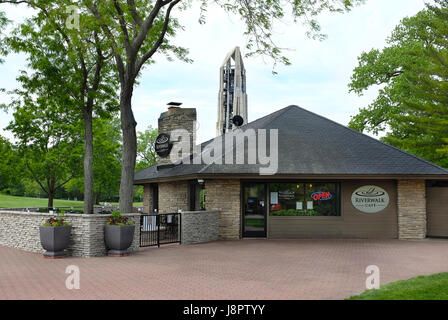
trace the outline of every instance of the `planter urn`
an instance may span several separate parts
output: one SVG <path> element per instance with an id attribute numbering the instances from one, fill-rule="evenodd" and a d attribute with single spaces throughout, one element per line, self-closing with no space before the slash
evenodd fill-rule
<path id="1" fill-rule="evenodd" d="M 42 247 L 46 250 L 43 257 L 54 258 L 60 258 L 66 256 L 66 252 L 64 250 L 68 247 L 70 239 L 72 225 L 67 226 L 59 226 L 55 227 L 51 226 L 40 226 L 40 238 Z"/>
<path id="2" fill-rule="evenodd" d="M 105 225 L 105 242 L 108 249 L 108 256 L 124 256 L 129 254 L 128 249 L 131 245 L 133 241 L 135 229 L 135 225 L 117 226 L 119 225 Z"/>

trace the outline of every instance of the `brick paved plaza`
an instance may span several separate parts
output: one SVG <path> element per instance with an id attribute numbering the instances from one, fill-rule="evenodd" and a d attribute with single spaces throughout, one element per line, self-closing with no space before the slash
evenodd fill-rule
<path id="1" fill-rule="evenodd" d="M 244 240 L 240 241 L 223 241 L 197 245 L 167 246 L 160 248 L 146 248 L 125 258 L 69 258 L 49 261 L 38 254 L 0 246 L 0 299 L 341 299 L 365 291 L 366 267 L 375 264 L 381 269 L 381 284 L 412 277 L 448 271 L 448 240 L 406 241 L 386 240 Z M 68 275 L 64 272 L 69 264 L 80 267 L 80 290 L 68 290 L 64 284 Z"/>

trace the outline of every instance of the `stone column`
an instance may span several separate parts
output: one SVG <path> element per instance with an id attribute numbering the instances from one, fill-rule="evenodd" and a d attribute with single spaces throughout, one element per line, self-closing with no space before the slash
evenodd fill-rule
<path id="1" fill-rule="evenodd" d="M 193 153 L 193 149 L 196 144 L 194 131 L 196 130 L 196 123 L 197 117 L 195 108 L 190 108 L 170 107 L 167 111 L 161 114 L 158 120 L 158 134 L 164 133 L 170 135 L 171 142 L 174 144 L 178 143 L 181 141 L 176 141 L 172 135 L 174 130 L 184 130 L 188 132 L 190 136 L 189 139 L 189 149 L 187 153 L 191 155 Z M 170 155 L 163 157 L 157 156 L 158 165 L 172 165 Z"/>
<path id="2" fill-rule="evenodd" d="M 205 180 L 206 204 L 206 211 L 220 211 L 219 226 L 219 235 L 220 239 L 231 240 L 240 239 L 241 233 L 241 225 L 240 182 L 239 180 Z"/>
<path id="3" fill-rule="evenodd" d="M 425 180 L 398 180 L 397 189 L 398 223 L 399 239 L 403 240 L 422 239 L 426 239 L 426 187 Z"/>

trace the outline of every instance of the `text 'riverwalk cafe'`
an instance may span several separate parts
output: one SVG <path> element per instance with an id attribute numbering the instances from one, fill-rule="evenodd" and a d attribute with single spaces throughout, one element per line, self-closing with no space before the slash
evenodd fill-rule
<path id="1" fill-rule="evenodd" d="M 144 185 L 144 212 L 172 213 L 182 211 L 219 211 L 219 238 L 224 239 L 238 239 L 250 237 L 269 238 L 381 238 L 422 239 L 428 236 L 439 237 L 448 237 L 448 170 L 296 106 L 290 106 L 242 126 L 239 133 L 226 133 L 222 138 L 222 152 L 209 152 L 213 140 L 196 146 L 193 133 L 190 142 L 190 156 L 173 165 L 170 154 L 176 150 L 172 132 L 179 129 L 192 134 L 196 124 L 196 110 L 191 108 L 172 108 L 161 114 L 159 121 L 160 147 L 169 142 L 170 146 L 159 160 L 157 164 L 135 173 L 135 185 Z M 247 136 L 248 131 L 267 132 L 256 136 L 257 141 L 268 144 L 267 155 L 275 141 L 272 137 L 276 131 L 278 144 L 278 159 L 274 165 L 258 160 L 253 164 L 248 159 L 252 153 L 253 144 Z M 193 161 L 194 150 L 205 158 L 215 157 L 214 163 L 198 162 Z M 231 148 L 224 148 L 227 135 L 234 135 L 236 143 L 232 143 Z M 268 174 L 261 172 L 269 166 L 275 166 L 275 172 Z M 244 162 L 228 161 L 237 159 L 243 149 Z"/>

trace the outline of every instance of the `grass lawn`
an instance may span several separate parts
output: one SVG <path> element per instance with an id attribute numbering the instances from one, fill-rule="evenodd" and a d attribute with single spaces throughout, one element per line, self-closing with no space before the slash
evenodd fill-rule
<path id="1" fill-rule="evenodd" d="M 407 280 L 400 281 L 391 283 L 380 287 L 380 289 L 374 290 L 369 290 L 357 296 L 350 297 L 348 300 L 448 300 L 448 273 L 442 273 L 429 276 L 421 276 Z"/>
<path id="2" fill-rule="evenodd" d="M 39 198 L 23 197 L 0 194 L 0 208 L 15 208 L 38 207 L 46 207 L 48 203 L 48 199 L 44 198 Z M 54 207 L 83 207 L 83 201 L 60 200 L 54 199 Z M 134 203 L 134 206 L 142 206 L 142 202 L 138 203 Z M 118 205 L 118 203 L 112 203 L 112 205 Z"/>

